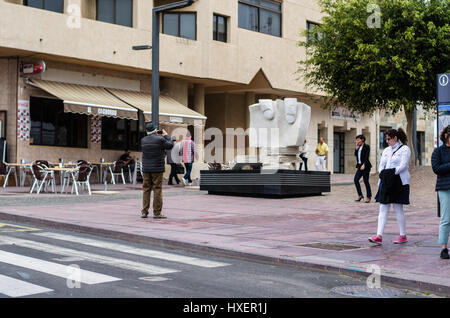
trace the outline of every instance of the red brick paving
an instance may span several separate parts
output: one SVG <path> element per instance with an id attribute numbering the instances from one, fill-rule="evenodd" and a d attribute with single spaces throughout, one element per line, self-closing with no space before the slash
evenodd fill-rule
<path id="1" fill-rule="evenodd" d="M 341 268 L 365 271 L 369 265 L 376 264 L 382 268 L 382 275 L 401 278 L 411 281 L 436 284 L 450 288 L 450 261 L 439 259 L 440 248 L 437 242 L 439 220 L 436 216 L 436 194 L 434 190 L 434 175 L 429 167 L 419 167 L 417 173 L 412 175 L 411 190 L 411 205 L 406 207 L 407 233 L 409 242 L 403 245 L 395 245 L 391 242 L 399 236 L 395 213 L 391 210 L 383 239 L 383 246 L 377 247 L 367 242 L 368 237 L 375 234 L 377 227 L 378 203 L 353 202 L 356 195 L 354 185 L 332 186 L 332 192 L 319 197 L 280 199 L 271 199 L 208 195 L 197 190 L 178 195 L 169 195 L 180 191 L 180 187 L 164 187 L 164 214 L 168 216 L 167 220 L 140 219 L 141 199 L 127 199 L 65 205 L 29 206 L 0 206 L 0 212 L 69 224 L 175 241 L 258 255 Z M 315 242 L 348 244 L 359 247 L 358 249 L 337 251 L 305 247 L 300 245 Z M 352 175 L 337 176 L 333 175 L 333 184 L 352 182 Z M 371 181 L 375 195 L 377 178 L 373 176 Z M 131 193 L 134 191 L 123 187 L 121 193 Z M 1 189 L 0 194 L 10 191 Z M 47 197 L 55 194 L 42 194 Z"/>

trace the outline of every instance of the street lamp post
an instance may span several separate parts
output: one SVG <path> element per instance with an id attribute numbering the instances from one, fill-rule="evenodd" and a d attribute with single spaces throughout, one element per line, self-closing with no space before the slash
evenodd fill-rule
<path id="1" fill-rule="evenodd" d="M 196 0 L 185 0 L 153 8 L 152 13 L 152 46 L 134 46 L 133 49 L 136 50 L 148 49 L 150 48 L 153 50 L 152 55 L 152 122 L 154 126 L 159 128 L 159 95 L 160 91 L 159 80 L 160 79 L 159 72 L 159 44 L 160 22 L 160 13 L 165 11 L 187 7 L 193 4 Z"/>

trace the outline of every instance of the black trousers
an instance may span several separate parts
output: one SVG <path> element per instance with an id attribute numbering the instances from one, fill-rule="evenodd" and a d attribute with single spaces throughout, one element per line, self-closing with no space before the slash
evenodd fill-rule
<path id="1" fill-rule="evenodd" d="M 180 182 L 180 181 L 176 173 L 176 163 L 170 163 L 171 169 L 168 181 L 168 184 L 173 184 L 173 178 L 175 178 L 176 183 L 179 184 Z"/>
<path id="2" fill-rule="evenodd" d="M 303 154 L 301 154 L 300 157 L 301 158 L 303 162 L 302 164 L 302 162 L 300 162 L 299 169 L 300 172 L 302 169 L 302 168 L 304 162 L 305 166 L 305 171 L 308 171 L 307 163 L 308 159 L 306 156 L 305 158 Z"/>
<path id="3" fill-rule="evenodd" d="M 359 182 L 362 176 L 362 178 L 366 188 L 367 198 L 372 198 L 372 194 L 370 185 L 369 180 L 370 173 L 370 169 L 367 169 L 361 170 L 358 168 L 355 174 L 354 178 L 354 182 L 359 196 L 363 197 L 362 191 L 361 189 L 360 182 Z"/>

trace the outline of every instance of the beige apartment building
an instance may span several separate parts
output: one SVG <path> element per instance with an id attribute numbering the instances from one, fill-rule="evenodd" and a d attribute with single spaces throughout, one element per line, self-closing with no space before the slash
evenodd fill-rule
<path id="1" fill-rule="evenodd" d="M 0 113 L 5 115 L 3 136 L 8 142 L 8 161 L 45 159 L 51 161 L 63 160 L 116 161 L 127 147 L 140 159 L 139 142 L 140 136 L 137 127 L 137 110 L 142 109 L 149 121 L 151 108 L 151 63 L 152 51 L 134 51 L 131 46 L 152 44 L 152 7 L 177 1 L 163 0 L 0 0 Z M 310 146 L 308 168 L 313 171 L 316 158 L 314 150 L 321 135 L 330 148 L 327 163 L 329 172 L 353 173 L 356 162 L 354 155 L 355 136 L 362 133 L 374 150 L 379 146 L 379 115 L 350 118 L 343 109 L 325 110 L 317 99 L 317 94 L 307 89 L 297 70 L 297 62 L 305 56 L 304 49 L 295 45 L 302 37 L 301 32 L 321 21 L 320 9 L 314 0 L 197 0 L 190 7 L 161 14 L 160 67 L 161 76 L 160 123 L 170 133 L 181 127 L 191 129 L 200 154 L 199 164 L 194 165 L 193 176 L 198 176 L 198 170 L 206 167 L 203 155 L 205 130 L 214 126 L 225 133 L 226 128 L 247 129 L 249 121 L 248 106 L 264 98 L 279 98 L 294 97 L 312 107 L 312 116 L 307 137 Z M 25 76 L 20 72 L 23 67 L 39 61 L 45 61 L 46 69 L 41 75 Z M 224 152 L 232 155 L 223 161 L 232 161 L 235 148 Z M 376 163 L 377 151 L 371 151 L 371 161 Z"/>

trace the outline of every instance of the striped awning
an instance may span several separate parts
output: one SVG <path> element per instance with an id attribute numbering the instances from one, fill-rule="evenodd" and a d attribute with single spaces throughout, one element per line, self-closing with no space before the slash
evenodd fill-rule
<path id="1" fill-rule="evenodd" d="M 137 120 L 137 109 L 128 105 L 112 95 L 104 88 L 84 85 L 56 82 L 32 79 L 30 83 L 42 89 L 52 95 L 62 100 L 64 104 L 64 112 L 79 113 L 89 115 L 94 115 L 121 118 Z"/>
<path id="2" fill-rule="evenodd" d="M 182 123 L 191 125 L 197 120 L 203 121 L 207 118 L 199 113 L 185 106 L 169 96 L 160 95 L 159 102 L 159 114 L 160 122 L 171 123 Z M 134 91 L 114 89 L 107 88 L 107 90 L 120 99 L 128 104 L 140 109 L 144 112 L 147 121 L 151 121 L 152 95 Z"/>
<path id="3" fill-rule="evenodd" d="M 151 121 L 151 95 L 135 91 L 107 88 L 42 80 L 32 79 L 29 83 L 62 100 L 64 104 L 64 111 L 67 112 L 130 119 L 137 120 L 137 115 L 138 109 L 143 111 L 147 121 Z M 160 95 L 159 102 L 159 112 L 160 122 L 165 123 L 173 123 L 193 125 L 198 119 L 203 124 L 206 117 L 199 113 L 185 106 L 169 96 Z"/>

